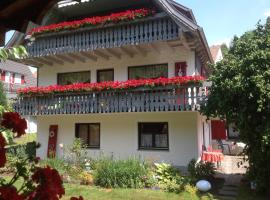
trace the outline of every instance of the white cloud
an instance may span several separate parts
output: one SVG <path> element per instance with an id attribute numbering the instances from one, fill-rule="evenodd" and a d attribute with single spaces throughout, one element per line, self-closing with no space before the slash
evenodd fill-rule
<path id="1" fill-rule="evenodd" d="M 270 17 L 270 9 L 269 9 L 264 12 L 264 16 L 269 17 Z"/>

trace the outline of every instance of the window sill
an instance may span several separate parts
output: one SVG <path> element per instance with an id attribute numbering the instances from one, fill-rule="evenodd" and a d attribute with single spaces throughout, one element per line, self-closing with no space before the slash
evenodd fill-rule
<path id="1" fill-rule="evenodd" d="M 100 150 L 100 147 L 86 147 L 87 150 Z"/>
<path id="2" fill-rule="evenodd" d="M 136 150 L 141 151 L 170 151 L 169 148 L 139 148 Z"/>

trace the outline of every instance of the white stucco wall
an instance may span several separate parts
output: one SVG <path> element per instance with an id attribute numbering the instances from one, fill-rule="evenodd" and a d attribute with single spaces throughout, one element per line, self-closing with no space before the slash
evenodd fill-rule
<path id="1" fill-rule="evenodd" d="M 75 136 L 75 123 L 100 123 L 100 150 L 88 150 L 90 156 L 99 156 L 102 152 L 106 155 L 114 155 L 115 158 L 127 158 L 134 155 L 159 162 L 164 161 L 179 166 L 186 166 L 191 158 L 198 158 L 199 154 L 198 143 L 198 129 L 200 132 L 198 125 L 199 116 L 197 112 L 174 112 L 168 113 L 163 113 L 131 113 L 109 114 L 76 115 L 39 116 L 37 119 L 38 123 L 38 140 L 41 144 L 41 148 L 38 149 L 37 153 L 41 158 L 45 158 L 47 154 L 48 136 L 49 126 L 57 124 L 59 126 L 57 144 L 65 144 L 71 144 Z M 138 122 L 168 122 L 169 128 L 169 151 L 142 150 L 138 150 Z M 57 155 L 61 157 L 62 151 L 58 145 L 57 146 Z"/>
<path id="2" fill-rule="evenodd" d="M 182 62 L 186 61 L 188 66 L 187 69 L 187 75 L 195 75 L 195 52 L 189 51 L 182 47 L 177 47 L 173 52 L 163 47 L 160 47 L 160 54 L 154 51 L 148 52 L 146 56 L 139 54 L 135 54 L 133 58 L 131 58 L 123 53 L 121 59 L 119 59 L 112 57 L 108 60 L 98 58 L 97 62 L 96 62 L 87 58 L 85 63 L 78 61 L 72 64 L 70 63 L 66 63 L 63 65 L 54 64 L 53 66 L 44 66 L 39 69 L 39 86 L 44 86 L 53 85 L 57 83 L 57 73 L 81 71 L 91 70 L 91 82 L 96 82 L 97 70 L 102 69 L 114 68 L 114 79 L 116 80 L 123 81 L 128 80 L 128 66 L 136 66 L 156 64 L 168 63 L 168 77 L 175 77 L 175 62 Z"/>

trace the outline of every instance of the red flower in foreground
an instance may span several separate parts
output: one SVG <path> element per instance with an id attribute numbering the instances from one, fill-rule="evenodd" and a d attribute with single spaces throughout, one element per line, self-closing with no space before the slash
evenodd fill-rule
<path id="1" fill-rule="evenodd" d="M 98 83 L 78 83 L 71 85 L 55 85 L 44 87 L 32 87 L 21 89 L 18 90 L 18 93 L 22 95 L 26 94 L 27 95 L 37 94 L 38 95 L 42 95 L 58 93 L 71 92 L 82 92 L 95 91 L 114 90 L 118 90 L 131 89 L 141 87 L 152 87 L 172 85 L 179 86 L 186 85 L 192 83 L 198 83 L 204 80 L 204 78 L 200 76 L 183 76 L 185 77 L 181 77 L 163 78 L 162 77 L 155 79 L 142 79 L 138 80 L 118 81 L 113 82 L 113 81 L 104 82 Z"/>
<path id="2" fill-rule="evenodd" d="M 44 200 L 57 200 L 61 198 L 65 193 L 65 191 L 63 187 L 63 183 L 59 174 L 58 171 L 47 166 L 46 168 L 37 168 L 36 172 L 32 175 L 32 180 L 38 184 L 36 190 L 30 194 L 29 198 L 27 199 L 31 200 L 35 199 Z"/>
<path id="3" fill-rule="evenodd" d="M 6 152 L 4 147 L 6 144 L 5 138 L 2 136 L 2 133 L 0 133 L 0 167 L 4 167 L 6 162 L 6 156 L 5 154 Z"/>
<path id="4" fill-rule="evenodd" d="M 27 125 L 26 120 L 21 118 L 19 114 L 15 112 L 7 112 L 3 114 L 3 118 L 1 124 L 4 127 L 8 129 L 10 129 L 15 133 L 17 133 L 17 137 L 19 137 L 24 134 L 25 134 L 25 129 L 26 131 Z"/>
<path id="5" fill-rule="evenodd" d="M 1 186 L 0 189 L 0 199 L 3 200 L 23 200 L 24 198 L 20 195 L 18 193 L 15 187 L 11 186 Z"/>

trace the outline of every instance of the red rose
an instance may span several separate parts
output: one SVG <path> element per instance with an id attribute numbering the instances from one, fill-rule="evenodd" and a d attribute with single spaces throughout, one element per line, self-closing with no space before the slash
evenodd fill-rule
<path id="1" fill-rule="evenodd" d="M 23 200 L 24 198 L 20 195 L 18 193 L 16 188 L 12 186 L 1 186 L 0 189 L 0 199 L 3 200 Z"/>
<path id="2" fill-rule="evenodd" d="M 17 137 L 19 137 L 24 134 L 25 134 L 25 129 L 27 128 L 27 124 L 25 119 L 22 119 L 18 113 L 14 112 L 7 112 L 3 114 L 3 118 L 1 124 L 4 127 L 8 129 L 10 129 L 15 133 L 17 133 Z"/>
<path id="3" fill-rule="evenodd" d="M 6 154 L 5 148 L 4 148 L 6 144 L 6 140 L 5 139 L 0 132 L 0 167 L 4 167 L 6 162 L 6 157 L 5 152 Z"/>
<path id="4" fill-rule="evenodd" d="M 65 191 L 63 187 L 63 183 L 58 171 L 47 166 L 46 168 L 37 168 L 36 172 L 32 175 L 32 179 L 36 184 L 37 182 L 37 187 L 35 191 L 30 194 L 29 200 L 35 199 L 44 200 L 53 200 L 60 199 L 65 193 Z"/>

